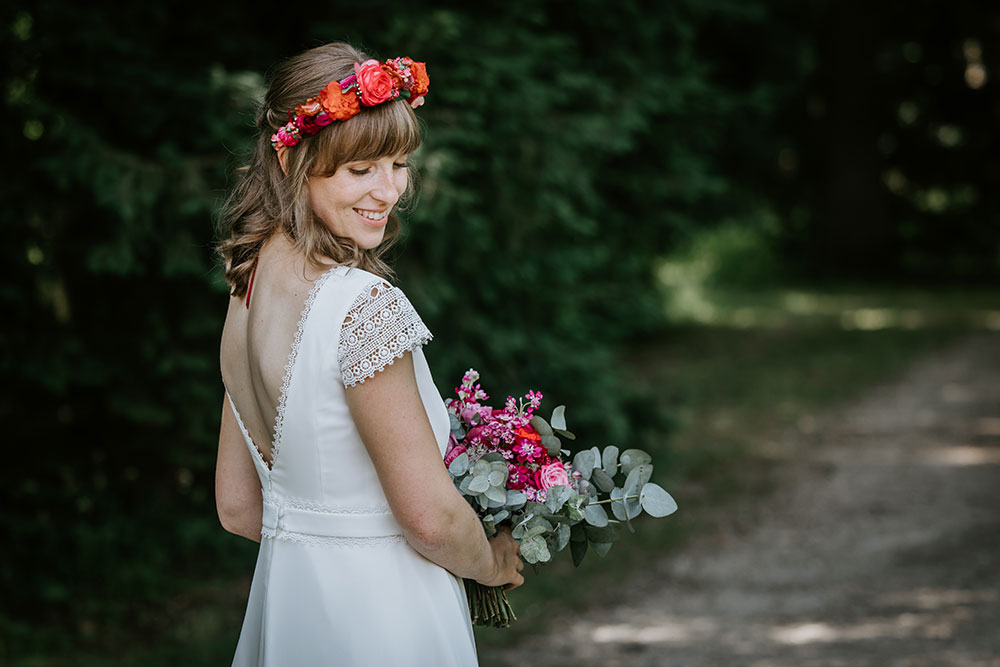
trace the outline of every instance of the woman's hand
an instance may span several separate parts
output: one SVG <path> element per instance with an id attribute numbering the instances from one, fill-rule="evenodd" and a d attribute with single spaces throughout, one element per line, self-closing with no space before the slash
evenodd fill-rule
<path id="1" fill-rule="evenodd" d="M 485 586 L 501 586 L 507 590 L 515 588 L 524 583 L 524 579 L 520 572 L 524 569 L 524 564 L 519 555 L 519 545 L 511 535 L 511 529 L 506 526 L 499 528 L 498 534 L 489 540 L 496 566 L 495 572 L 491 578 L 477 581 Z"/>

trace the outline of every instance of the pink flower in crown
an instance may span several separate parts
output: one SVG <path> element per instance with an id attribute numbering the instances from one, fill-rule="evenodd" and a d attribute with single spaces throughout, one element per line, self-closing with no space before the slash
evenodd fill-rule
<path id="1" fill-rule="evenodd" d="M 569 486 L 570 482 L 566 469 L 563 463 L 558 461 L 552 461 L 537 470 L 534 477 L 534 481 L 537 488 L 544 490 L 559 485 Z"/>
<path id="2" fill-rule="evenodd" d="M 296 145 L 300 139 L 299 129 L 294 121 L 291 121 L 277 130 L 272 136 L 270 141 L 279 143 L 289 147 Z"/>
<path id="3" fill-rule="evenodd" d="M 366 106 L 378 105 L 391 99 L 398 94 L 394 79 L 385 71 L 377 60 L 371 59 L 359 64 L 355 62 L 354 69 L 360 89 L 361 102 Z"/>

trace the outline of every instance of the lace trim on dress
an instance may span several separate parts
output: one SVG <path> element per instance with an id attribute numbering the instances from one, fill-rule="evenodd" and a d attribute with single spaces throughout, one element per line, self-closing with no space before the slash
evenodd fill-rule
<path id="1" fill-rule="evenodd" d="M 334 506 L 326 505 L 307 500 L 294 498 L 287 498 L 283 501 L 285 507 L 323 513 L 336 514 L 361 515 L 371 515 L 392 514 L 388 505 L 366 506 Z"/>
<path id="2" fill-rule="evenodd" d="M 432 339 L 432 335 L 402 291 L 381 279 L 377 279 L 368 284 L 351 305 L 342 326 L 338 354 L 344 386 L 351 387 L 370 378 L 407 352 L 425 344 Z"/>
<path id="3" fill-rule="evenodd" d="M 292 372 L 301 342 L 306 321 L 320 289 L 339 267 L 333 267 L 318 278 L 314 283 L 308 294 L 302 309 L 289 355 L 285 366 L 274 423 L 270 465 L 267 467 L 273 470 L 281 446 L 288 390 L 292 376 Z"/>

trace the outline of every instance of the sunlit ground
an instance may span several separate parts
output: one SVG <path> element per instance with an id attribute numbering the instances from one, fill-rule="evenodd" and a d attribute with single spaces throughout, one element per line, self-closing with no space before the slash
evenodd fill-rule
<path id="1" fill-rule="evenodd" d="M 657 274 L 667 296 L 665 306 L 668 319 L 673 322 L 742 329 L 804 327 L 834 327 L 844 330 L 870 331 L 891 328 L 910 330 L 934 327 L 951 327 L 969 329 L 1000 330 L 1000 293 L 995 289 L 895 289 L 869 286 L 835 287 L 826 289 L 764 288 L 759 289 L 715 288 L 706 285 L 696 268 L 685 262 L 664 262 Z"/>

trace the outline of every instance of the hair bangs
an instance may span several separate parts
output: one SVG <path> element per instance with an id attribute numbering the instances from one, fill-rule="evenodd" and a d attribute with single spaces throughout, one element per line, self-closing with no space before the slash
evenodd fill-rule
<path id="1" fill-rule="evenodd" d="M 336 123 L 334 127 L 327 127 L 317 135 L 315 174 L 327 176 L 332 175 L 341 165 L 351 162 L 373 160 L 412 153 L 420 146 L 422 141 L 418 119 L 410 106 L 404 100 L 365 109 L 350 120 Z"/>

